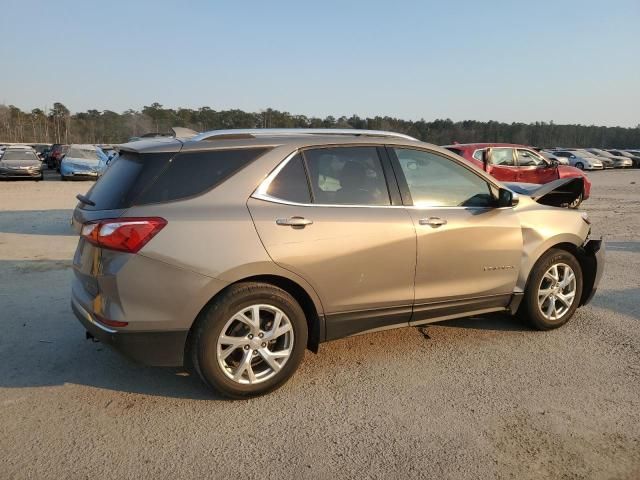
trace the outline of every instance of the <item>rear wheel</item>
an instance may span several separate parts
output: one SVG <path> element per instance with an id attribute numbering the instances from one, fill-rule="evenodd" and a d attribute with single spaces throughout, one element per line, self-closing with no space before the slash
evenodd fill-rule
<path id="1" fill-rule="evenodd" d="M 233 398 L 247 398 L 268 393 L 282 386 L 293 374 L 302 360 L 307 341 L 307 326 L 304 314 L 300 306 L 292 296 L 282 289 L 268 284 L 256 283 L 243 283 L 232 286 L 204 310 L 196 324 L 191 351 L 191 360 L 195 369 L 206 384 L 226 396 Z"/>
<path id="2" fill-rule="evenodd" d="M 523 301 L 518 311 L 518 315 L 529 321 L 536 328 L 540 330 L 548 330 L 562 326 L 571 318 L 578 306 L 582 293 L 582 271 L 578 262 L 572 254 L 564 250 L 556 249 L 551 249 L 538 260 L 530 274 Z"/>

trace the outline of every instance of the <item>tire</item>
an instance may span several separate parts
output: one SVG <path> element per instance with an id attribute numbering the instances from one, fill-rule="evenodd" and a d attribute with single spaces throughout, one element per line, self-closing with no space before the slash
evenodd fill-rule
<path id="1" fill-rule="evenodd" d="M 581 193 L 575 200 L 567 205 L 569 209 L 578 209 L 581 204 L 583 200 L 583 193 Z"/>
<path id="2" fill-rule="evenodd" d="M 520 318 L 527 321 L 535 328 L 539 330 L 550 330 L 564 325 L 573 315 L 579 304 L 582 293 L 583 284 L 582 271 L 579 263 L 571 253 L 560 249 L 550 249 L 536 262 L 529 276 L 522 303 L 519 308 L 517 314 Z M 551 281 L 546 275 L 554 265 L 558 267 L 558 277 L 562 280 L 561 265 L 568 266 L 574 274 L 573 291 L 570 285 L 551 295 L 540 305 L 538 299 L 544 295 L 538 293 L 542 290 L 550 290 L 549 285 Z M 545 315 L 542 310 L 548 311 L 552 296 L 555 310 L 556 306 L 562 307 L 556 311 L 555 319 Z M 561 294 L 565 299 L 572 290 L 573 297 L 569 307 L 555 295 Z"/>
<path id="3" fill-rule="evenodd" d="M 575 167 L 581 170 L 584 170 L 584 164 L 581 162 L 576 162 Z"/>
<path id="4" fill-rule="evenodd" d="M 61 174 L 60 176 L 60 180 L 62 181 L 66 181 L 67 179 L 66 177 Z"/>
<path id="5" fill-rule="evenodd" d="M 242 399 L 263 395 L 279 388 L 293 375 L 303 358 L 307 342 L 308 330 L 304 312 L 295 299 L 286 291 L 269 284 L 253 282 L 232 285 L 204 309 L 196 321 L 190 348 L 191 364 L 206 385 L 229 398 Z M 259 306 L 260 329 L 252 323 L 256 306 Z M 284 352 L 289 352 L 286 357 L 271 357 L 271 353 L 283 356 Z M 277 332 L 288 328 L 287 332 L 277 336 Z M 233 339 L 233 343 L 224 343 L 224 339 Z"/>

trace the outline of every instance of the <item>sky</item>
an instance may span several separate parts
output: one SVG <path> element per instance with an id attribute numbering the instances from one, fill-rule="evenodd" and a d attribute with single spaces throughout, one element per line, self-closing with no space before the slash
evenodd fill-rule
<path id="1" fill-rule="evenodd" d="M 434 1 L 249 1 L 182 1 L 0 0 L 0 103 L 16 105 L 24 110 L 43 108 L 59 100 L 74 112 L 90 109 L 122 111 L 158 102 L 166 107 L 260 110 L 270 108 L 311 116 L 391 116 L 409 120 L 442 118 L 526 122 L 538 121 L 636 127 L 640 122 L 640 0 Z"/>

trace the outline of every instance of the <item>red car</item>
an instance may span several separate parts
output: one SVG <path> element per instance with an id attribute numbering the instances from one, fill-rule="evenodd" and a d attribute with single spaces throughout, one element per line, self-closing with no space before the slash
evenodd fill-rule
<path id="1" fill-rule="evenodd" d="M 584 186 L 582 196 L 571 206 L 575 207 L 588 198 L 590 194 L 591 183 L 583 171 L 573 167 L 564 165 L 559 165 L 546 159 L 530 147 L 522 145 L 499 143 L 478 143 L 474 144 L 459 144 L 449 145 L 444 147 L 487 172 L 502 182 L 516 182 L 536 184 L 544 184 L 562 178 L 582 177 Z"/>

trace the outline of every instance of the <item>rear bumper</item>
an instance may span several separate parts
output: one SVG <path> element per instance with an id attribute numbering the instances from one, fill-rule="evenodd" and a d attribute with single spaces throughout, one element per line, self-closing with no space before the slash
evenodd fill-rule
<path id="1" fill-rule="evenodd" d="M 134 361 L 147 365 L 156 366 L 184 366 L 184 351 L 189 330 L 179 331 L 129 332 L 118 331 L 100 324 L 91 313 L 81 306 L 77 300 L 72 297 L 71 304 L 72 310 L 80 322 L 88 332 L 88 336 L 108 345 Z"/>
<path id="2" fill-rule="evenodd" d="M 604 270 L 605 260 L 605 245 L 603 240 L 592 240 L 587 241 L 582 248 L 580 252 L 579 259 L 583 272 L 583 290 L 580 305 L 586 305 L 591 301 L 596 292 Z"/>

